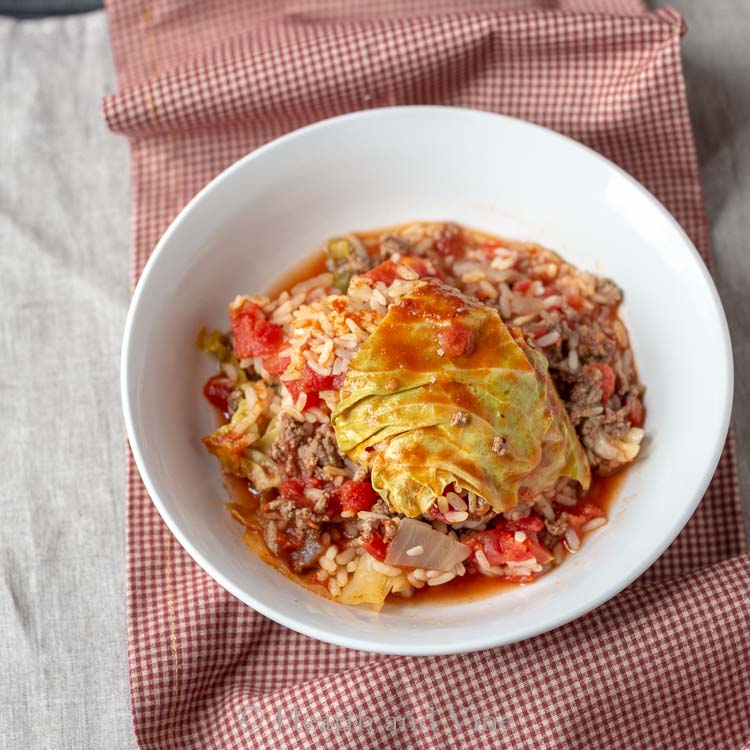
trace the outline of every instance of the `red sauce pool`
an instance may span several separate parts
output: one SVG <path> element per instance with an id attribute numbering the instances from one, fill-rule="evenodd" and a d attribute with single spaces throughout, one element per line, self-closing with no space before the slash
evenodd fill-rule
<path id="1" fill-rule="evenodd" d="M 301 261 L 291 269 L 286 272 L 271 285 L 266 292 L 266 296 L 273 298 L 285 291 L 289 291 L 294 286 L 326 271 L 326 258 L 325 253 L 321 250 L 319 250 Z"/>

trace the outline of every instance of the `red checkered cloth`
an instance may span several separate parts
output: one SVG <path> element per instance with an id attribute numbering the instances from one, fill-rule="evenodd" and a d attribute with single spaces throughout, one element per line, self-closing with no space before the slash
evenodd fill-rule
<path id="1" fill-rule="evenodd" d="M 127 526 L 128 631 L 133 722 L 141 748 L 317 747 L 322 748 L 405 747 L 624 748 L 740 748 L 750 740 L 750 561 L 745 550 L 731 437 L 712 484 L 691 522 L 661 559 L 640 579 L 612 601 L 575 622 L 526 642 L 476 654 L 434 658 L 383 657 L 334 647 L 289 631 L 247 608 L 212 581 L 183 551 L 154 510 L 129 456 Z M 443 103 L 498 111 L 565 132 L 610 157 L 656 194 L 677 218 L 708 262 L 708 234 L 679 58 L 682 19 L 671 9 L 646 14 L 639 0 L 381 0 L 358 4 L 344 0 L 224 0 L 112 0 L 107 11 L 120 91 L 103 102 L 109 127 L 129 137 L 132 151 L 134 282 L 162 232 L 190 197 L 226 166 L 267 140 L 315 120 L 359 109 L 394 104 Z"/>

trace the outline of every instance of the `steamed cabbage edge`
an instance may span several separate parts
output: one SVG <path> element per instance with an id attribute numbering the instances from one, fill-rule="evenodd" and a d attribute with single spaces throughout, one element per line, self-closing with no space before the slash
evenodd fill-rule
<path id="1" fill-rule="evenodd" d="M 426 512 L 449 484 L 474 492 L 500 512 L 516 506 L 521 486 L 543 489 L 553 485 L 559 476 L 569 476 L 588 487 L 589 471 L 587 460 L 548 374 L 546 360 L 541 354 L 517 343 L 495 310 L 463 296 L 456 290 L 434 280 L 424 280 L 394 305 L 356 354 L 351 363 L 332 420 L 340 449 L 355 461 L 370 468 L 372 484 L 393 510 L 413 518 Z M 458 357 L 441 356 L 438 333 L 456 325 L 467 327 L 472 333 L 473 349 Z M 466 425 L 453 424 L 458 410 L 467 415 Z M 492 450 L 496 438 L 504 438 L 505 451 Z"/>
<path id="2" fill-rule="evenodd" d="M 278 425 L 275 419 L 270 422 L 261 436 L 256 418 L 252 414 L 247 399 L 242 399 L 228 424 L 223 425 L 203 439 L 208 451 L 217 457 L 225 470 L 230 474 L 248 479 L 257 492 L 279 486 L 281 482 L 280 470 L 275 461 L 268 455 L 278 432 Z"/>
<path id="3" fill-rule="evenodd" d="M 406 589 L 410 586 L 405 574 L 397 576 L 388 576 L 375 569 L 375 559 L 366 553 L 359 556 L 357 566 L 352 576 L 336 598 L 339 603 L 354 605 L 366 605 L 378 612 L 382 607 L 389 593 L 398 593 Z"/>

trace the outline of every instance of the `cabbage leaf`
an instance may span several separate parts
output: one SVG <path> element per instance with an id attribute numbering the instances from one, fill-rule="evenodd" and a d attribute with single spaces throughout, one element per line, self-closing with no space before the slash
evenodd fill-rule
<path id="1" fill-rule="evenodd" d="M 340 450 L 372 471 L 372 485 L 393 510 L 414 518 L 426 512 L 449 484 L 475 492 L 499 512 L 509 509 L 518 503 L 518 490 L 543 459 L 543 440 L 554 420 L 559 422 L 554 391 L 545 368 L 532 363 L 494 310 L 435 280 L 423 280 L 391 308 L 354 357 L 349 367 L 332 420 Z M 555 468 L 538 476 L 544 480 L 561 465 L 557 449 L 549 448 L 553 455 L 544 462 Z M 566 439 L 550 441 L 550 446 L 566 446 Z M 451 350 L 452 341 L 469 342 Z"/>
<path id="2" fill-rule="evenodd" d="M 274 421 L 269 423 L 263 435 L 260 434 L 256 417 L 251 414 L 247 400 L 243 398 L 229 423 L 221 426 L 211 434 L 202 439 L 208 451 L 217 457 L 225 471 L 233 475 L 247 478 L 257 492 L 279 486 L 281 482 L 280 470 L 275 461 L 267 455 L 277 432 L 278 428 Z"/>
<path id="3" fill-rule="evenodd" d="M 413 518 L 425 513 L 449 485 L 475 492 L 499 512 L 515 507 L 521 486 L 534 494 L 553 486 L 560 476 L 570 476 L 587 489 L 591 477 L 585 454 L 551 380 L 544 356 L 509 331 L 496 311 L 435 280 L 424 280 L 393 306 L 359 350 L 350 364 L 332 420 L 339 447 L 353 460 L 370 469 L 372 485 L 393 510 Z"/>

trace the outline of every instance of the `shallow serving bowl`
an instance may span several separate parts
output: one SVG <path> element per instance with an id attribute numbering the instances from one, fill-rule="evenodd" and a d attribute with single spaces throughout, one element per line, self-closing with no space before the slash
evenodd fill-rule
<path id="1" fill-rule="evenodd" d="M 397 654 L 431 654 L 465 652 L 513 642 L 546 631 L 581 615 L 612 597 L 653 563 L 687 522 L 710 481 L 725 439 L 731 407 L 732 361 L 726 322 L 717 293 L 698 254 L 678 224 L 648 192 L 617 167 L 584 146 L 548 130 L 518 120 L 476 111 L 437 107 L 403 107 L 368 111 L 328 120 L 291 133 L 253 152 L 226 170 L 188 204 L 161 239 L 138 284 L 126 324 L 122 361 L 122 395 L 128 434 L 137 465 L 158 511 L 187 552 L 222 586 L 255 610 L 301 633 L 347 647 Z M 493 233 L 545 243 L 579 266 L 613 278 L 626 292 L 622 315 L 630 331 L 640 375 L 647 388 L 647 442 L 637 463 L 629 470 L 606 527 L 591 534 L 579 552 L 539 581 L 482 599 L 448 604 L 389 604 L 378 614 L 330 602 L 299 587 L 256 557 L 242 542 L 242 528 L 226 513 L 218 463 L 205 450 L 199 438 L 214 429 L 213 415 L 201 395 L 202 382 L 214 371 L 214 364 L 194 347 L 195 333 L 201 324 L 227 328 L 227 303 L 237 293 L 259 293 L 331 235 L 406 222 L 412 220 L 452 220 Z"/>

